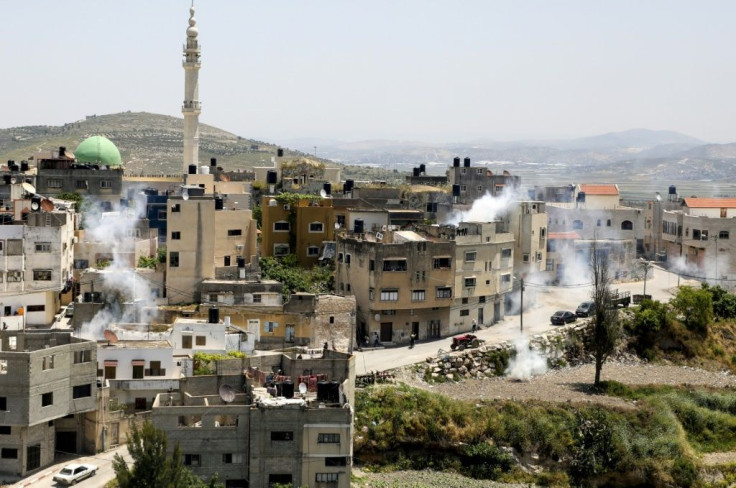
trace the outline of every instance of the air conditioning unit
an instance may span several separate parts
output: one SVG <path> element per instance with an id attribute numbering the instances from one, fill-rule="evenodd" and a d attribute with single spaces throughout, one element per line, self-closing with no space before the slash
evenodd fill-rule
<path id="1" fill-rule="evenodd" d="M 244 246 L 243 244 L 238 244 L 235 246 L 237 250 L 243 250 Z"/>

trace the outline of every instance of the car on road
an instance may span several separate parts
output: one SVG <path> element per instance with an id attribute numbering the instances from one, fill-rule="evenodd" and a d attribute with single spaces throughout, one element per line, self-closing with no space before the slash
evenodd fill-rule
<path id="1" fill-rule="evenodd" d="M 578 307 L 575 312 L 578 317 L 589 317 L 595 313 L 595 302 L 591 301 L 583 301 Z"/>
<path id="2" fill-rule="evenodd" d="M 52 479 L 59 484 L 68 485 L 72 485 L 87 478 L 95 475 L 98 469 L 98 466 L 91 464 L 68 464 L 57 474 Z"/>
<path id="3" fill-rule="evenodd" d="M 570 311 L 556 311 L 551 317 L 551 321 L 552 325 L 564 325 L 573 322 L 577 320 L 576 314 Z"/>
<path id="4" fill-rule="evenodd" d="M 74 311 L 74 302 L 71 302 L 66 308 L 64 316 L 68 318 L 69 318 L 73 317 Z"/>

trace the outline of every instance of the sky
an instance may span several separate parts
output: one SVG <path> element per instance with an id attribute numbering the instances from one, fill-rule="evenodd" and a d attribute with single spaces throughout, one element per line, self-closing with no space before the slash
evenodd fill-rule
<path id="1" fill-rule="evenodd" d="M 203 105 L 200 121 L 243 136 L 277 144 L 296 139 L 355 141 L 381 139 L 442 142 L 580 137 L 635 128 L 678 131 L 711 142 L 736 142 L 736 28 L 736 1 L 622 0 L 611 1 L 373 0 L 266 1 L 196 0 L 195 4 L 202 54 L 199 95 Z M 189 0 L 33 0 L 3 0 L 0 36 L 4 60 L 0 128 L 30 125 L 57 125 L 82 119 L 85 115 L 140 111 L 180 116 L 185 82 L 181 62 L 190 5 Z"/>

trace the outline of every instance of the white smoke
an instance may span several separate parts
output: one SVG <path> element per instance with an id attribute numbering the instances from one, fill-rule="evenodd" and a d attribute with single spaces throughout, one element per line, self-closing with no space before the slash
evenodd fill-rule
<path id="1" fill-rule="evenodd" d="M 113 323 L 137 322 L 151 320 L 152 312 L 155 308 L 155 298 L 149 282 L 135 271 L 136 262 L 131 265 L 126 259 L 135 254 L 136 229 L 139 219 L 146 216 L 146 197 L 136 190 L 134 199 L 129 202 L 129 207 L 116 206 L 112 212 L 103 212 L 93 205 L 93 209 L 85 214 L 86 240 L 95 243 L 102 248 L 108 249 L 112 259 L 109 266 L 100 272 L 104 285 L 103 293 L 107 298 L 105 305 L 90 321 L 82 325 L 80 335 L 86 338 L 98 340 L 103 338 L 103 333 Z"/>
<path id="2" fill-rule="evenodd" d="M 516 351 L 515 357 L 511 358 L 505 374 L 508 378 L 527 381 L 533 376 L 546 373 L 548 369 L 546 357 L 540 352 L 531 348 L 527 335 L 520 335 L 514 342 L 514 347 Z"/>
<path id="3" fill-rule="evenodd" d="M 474 200 L 472 206 L 469 210 L 453 212 L 443 224 L 456 225 L 462 222 L 490 222 L 498 220 L 508 213 L 518 200 L 522 199 L 522 195 L 516 190 L 509 187 L 504 187 L 504 190 L 498 195 L 494 196 L 487 192 L 481 198 Z"/>

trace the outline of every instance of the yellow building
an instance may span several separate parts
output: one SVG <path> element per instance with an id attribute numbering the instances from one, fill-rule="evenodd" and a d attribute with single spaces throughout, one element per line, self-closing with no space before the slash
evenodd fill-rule
<path id="1" fill-rule="evenodd" d="M 293 253 L 301 266 L 310 267 L 318 262 L 322 242 L 334 240 L 334 230 L 335 218 L 331 199 L 320 197 L 296 199 L 293 194 L 283 194 L 276 196 L 263 196 L 262 204 L 261 256 L 284 256 Z"/>
<path id="2" fill-rule="evenodd" d="M 201 298 L 200 285 L 203 280 L 216 278 L 218 268 L 232 268 L 236 274 L 239 259 L 251 262 L 252 256 L 256 256 L 256 226 L 250 210 L 233 210 L 224 205 L 222 199 L 208 195 L 194 196 L 190 195 L 186 200 L 179 196 L 170 196 L 167 208 L 168 234 L 167 239 L 166 289 L 169 303 L 176 304 L 199 302 Z"/>

